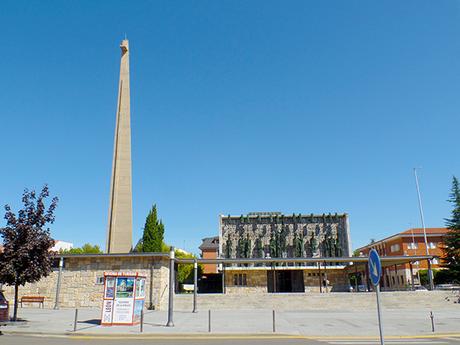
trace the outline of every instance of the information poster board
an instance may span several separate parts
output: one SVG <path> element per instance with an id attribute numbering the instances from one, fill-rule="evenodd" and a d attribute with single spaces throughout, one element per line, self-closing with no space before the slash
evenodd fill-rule
<path id="1" fill-rule="evenodd" d="M 101 325 L 107 326 L 118 325 L 134 325 L 139 323 L 141 314 L 144 307 L 145 295 L 145 276 L 141 276 L 137 273 L 120 273 L 104 273 L 104 290 L 101 321 Z"/>

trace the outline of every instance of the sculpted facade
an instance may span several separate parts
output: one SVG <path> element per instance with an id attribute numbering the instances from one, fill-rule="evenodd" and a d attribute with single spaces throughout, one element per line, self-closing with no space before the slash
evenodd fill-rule
<path id="1" fill-rule="evenodd" d="M 351 256 L 351 249 L 348 220 L 348 214 L 329 214 L 317 215 L 298 214 L 286 215 L 276 212 L 269 213 L 251 213 L 239 216 L 220 216 L 220 256 L 224 258 L 300 258 L 333 257 L 344 257 Z"/>

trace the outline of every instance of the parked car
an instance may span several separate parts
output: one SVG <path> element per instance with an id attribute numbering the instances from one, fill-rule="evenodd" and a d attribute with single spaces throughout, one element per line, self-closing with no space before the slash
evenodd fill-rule
<path id="1" fill-rule="evenodd" d="M 415 285 L 414 287 L 414 291 L 428 291 L 427 288 L 423 287 L 425 286 L 419 285 Z"/>
<path id="2" fill-rule="evenodd" d="M 434 287 L 438 290 L 458 290 L 460 289 L 460 285 L 452 284 L 439 284 Z"/>
<path id="3" fill-rule="evenodd" d="M 366 285 L 358 285 L 358 292 L 367 292 L 368 290 Z"/>
<path id="4" fill-rule="evenodd" d="M 2 291 L 0 291 L 0 323 L 7 322 L 9 321 L 9 303 L 6 299 Z"/>

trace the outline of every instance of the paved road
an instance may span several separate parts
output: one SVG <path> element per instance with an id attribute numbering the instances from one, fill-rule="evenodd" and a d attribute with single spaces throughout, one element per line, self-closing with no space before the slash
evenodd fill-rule
<path id="1" fill-rule="evenodd" d="M 251 337 L 237 338 L 213 337 L 203 337 L 192 339 L 183 339 L 147 338 L 141 339 L 132 337 L 123 339 L 107 337 L 102 339 L 82 337 L 55 337 L 4 335 L 0 337 L 0 344 L 17 345 L 85 345 L 89 344 L 94 345 L 125 345 L 129 342 L 138 345 L 156 344 L 177 345 L 253 345 L 275 345 L 279 344 L 294 345 L 364 345 L 377 345 L 381 343 L 377 340 L 354 340 L 349 338 L 329 340 L 318 340 L 298 338 L 266 337 Z M 460 345 L 460 338 L 452 338 L 446 337 L 444 338 L 408 339 L 387 339 L 384 344 L 391 345 Z"/>

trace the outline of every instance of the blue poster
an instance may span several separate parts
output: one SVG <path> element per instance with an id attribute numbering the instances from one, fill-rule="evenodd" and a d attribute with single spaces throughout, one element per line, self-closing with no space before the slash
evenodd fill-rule
<path id="1" fill-rule="evenodd" d="M 134 318 L 135 320 L 139 320 L 144 306 L 144 301 L 143 299 L 141 300 L 137 300 L 135 301 L 134 312 Z"/>

